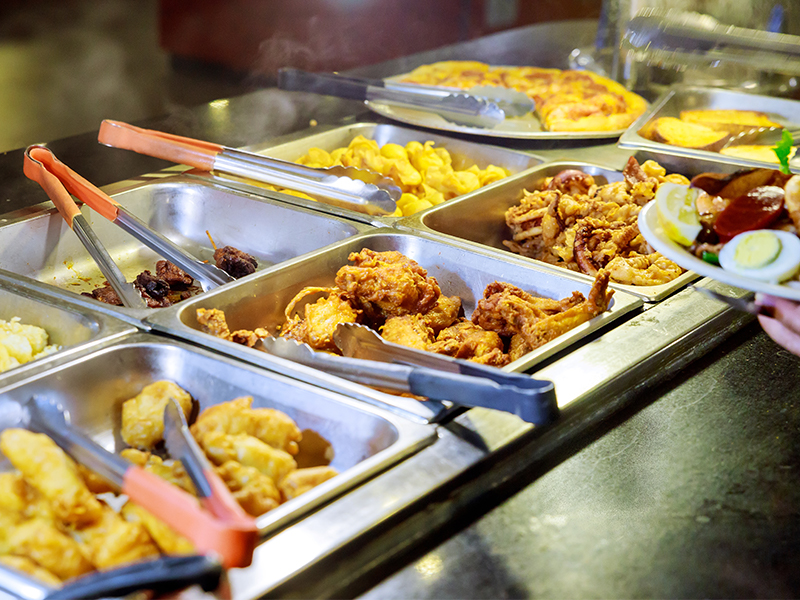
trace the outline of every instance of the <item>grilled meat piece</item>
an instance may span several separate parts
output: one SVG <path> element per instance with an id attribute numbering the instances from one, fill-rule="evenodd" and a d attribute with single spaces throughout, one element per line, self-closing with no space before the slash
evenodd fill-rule
<path id="1" fill-rule="evenodd" d="M 137 276 L 135 283 L 136 286 L 144 291 L 150 297 L 157 300 L 162 300 L 169 294 L 171 290 L 168 282 L 152 274 L 148 269 Z"/>
<path id="2" fill-rule="evenodd" d="M 166 282 L 172 290 L 182 290 L 192 285 L 194 279 L 181 269 L 172 263 L 166 260 L 161 260 L 156 263 L 156 274 L 158 278 Z"/>
<path id="3" fill-rule="evenodd" d="M 216 263 L 216 266 L 235 278 L 240 278 L 255 272 L 258 265 L 257 260 L 250 255 L 231 246 L 227 246 L 216 249 L 213 256 Z"/>
<path id="4" fill-rule="evenodd" d="M 94 298 L 94 299 L 107 304 L 119 306 L 124 306 L 117 294 L 108 282 L 104 282 L 104 286 L 94 289 L 91 293 L 85 292 L 81 295 Z"/>

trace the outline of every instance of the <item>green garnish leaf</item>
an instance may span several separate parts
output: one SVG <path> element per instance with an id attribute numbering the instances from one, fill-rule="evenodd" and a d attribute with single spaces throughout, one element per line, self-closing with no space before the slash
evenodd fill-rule
<path id="1" fill-rule="evenodd" d="M 793 138 L 790 132 L 784 129 L 782 133 L 782 138 L 772 149 L 779 161 L 780 165 L 780 171 L 785 174 L 790 175 L 789 161 L 793 145 Z"/>
<path id="2" fill-rule="evenodd" d="M 714 265 L 719 266 L 719 258 L 717 254 L 710 252 L 704 251 L 701 256 L 702 260 L 706 262 Z"/>

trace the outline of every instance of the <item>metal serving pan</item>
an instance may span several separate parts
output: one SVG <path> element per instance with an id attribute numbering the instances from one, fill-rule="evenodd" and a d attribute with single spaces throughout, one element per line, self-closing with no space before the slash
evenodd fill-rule
<path id="1" fill-rule="evenodd" d="M 503 167 L 511 173 L 510 177 L 501 181 L 506 181 L 543 162 L 542 157 L 494 146 L 486 145 L 388 124 L 360 123 L 319 132 L 318 127 L 296 135 L 296 139 L 277 144 L 273 141 L 261 145 L 251 146 L 246 149 L 268 156 L 292 162 L 304 155 L 312 148 L 317 147 L 329 152 L 337 148 L 348 146 L 358 134 L 374 140 L 380 145 L 391 143 L 404 145 L 412 141 L 434 141 L 437 147 L 442 147 L 448 150 L 457 169 L 465 169 L 475 164 L 482 169 L 491 164 Z M 377 217 L 358 212 L 288 195 L 281 195 L 282 199 L 301 206 L 380 226 L 396 222 L 400 217 Z M 476 191 L 459 197 L 464 198 L 494 187 L 498 181 Z M 256 191 L 260 188 L 249 188 Z"/>
<path id="2" fill-rule="evenodd" d="M 220 246 L 231 245 L 256 256 L 260 270 L 356 234 L 365 227 L 339 218 L 295 207 L 261 196 L 247 194 L 218 186 L 209 181 L 185 175 L 175 175 L 143 182 L 122 182 L 106 189 L 116 200 L 149 225 L 201 259 L 212 259 L 213 250 L 208 235 Z M 55 209 L 47 208 L 31 214 L 25 214 L 0 226 L 0 268 L 74 293 L 73 297 L 97 310 L 136 322 L 153 309 L 137 310 L 108 305 L 79 295 L 102 284 L 104 278 L 86 250 Z M 154 270 L 158 255 L 108 221 L 84 207 L 82 211 L 130 282 L 144 269 Z"/>
<path id="3" fill-rule="evenodd" d="M 0 373 L 0 390 L 11 383 L 70 359 L 77 355 L 112 343 L 121 337 L 136 331 L 133 326 L 82 306 L 69 304 L 67 292 L 57 295 L 50 294 L 47 286 L 34 282 L 23 282 L 10 273 L 0 271 L 0 319 L 8 321 L 18 316 L 22 323 L 44 328 L 48 334 L 50 343 L 60 346 L 60 350 Z"/>
<path id="4" fill-rule="evenodd" d="M 666 92 L 652 105 L 651 109 L 634 122 L 622 136 L 617 144 L 620 148 L 636 150 L 639 157 L 658 161 L 669 171 L 678 172 L 691 177 L 703 172 L 716 172 L 729 173 L 745 168 L 778 168 L 778 163 L 770 163 L 723 155 L 715 152 L 685 148 L 652 141 L 640 135 L 639 131 L 655 120 L 662 117 L 679 117 L 680 111 L 692 109 L 729 109 L 754 110 L 766 113 L 773 120 L 791 129 L 796 129 L 800 124 L 800 102 L 792 100 L 713 88 L 675 86 Z M 790 163 L 790 170 L 800 174 L 800 158 L 796 157 Z M 749 143 L 759 143 L 757 139 Z"/>
<path id="5" fill-rule="evenodd" d="M 398 223 L 398 228 L 431 233 L 444 236 L 449 242 L 472 248 L 479 246 L 493 249 L 495 256 L 500 250 L 504 258 L 509 256 L 550 269 L 569 274 L 574 277 L 592 281 L 591 277 L 515 254 L 503 245 L 503 240 L 510 239 L 510 233 L 505 222 L 505 211 L 518 203 L 525 189 L 538 189 L 547 178 L 567 169 L 578 169 L 592 175 L 599 184 L 623 180 L 622 172 L 594 164 L 579 162 L 551 162 L 536 168 L 524 176 L 513 181 L 503 181 L 491 190 L 465 198 L 458 198 L 406 218 Z M 695 274 L 687 272 L 671 282 L 655 286 L 636 286 L 612 283 L 613 287 L 640 297 L 649 302 L 659 301 L 696 278 Z"/>
<path id="6" fill-rule="evenodd" d="M 444 294 L 461 296 L 466 316 L 471 315 L 486 286 L 495 281 L 509 282 L 537 295 L 555 298 L 569 297 L 576 290 L 588 295 L 591 284 L 584 279 L 554 272 L 510 257 L 506 261 L 492 254 L 456 247 L 432 236 L 413 235 L 386 228 L 363 234 L 314 252 L 275 270 L 189 300 L 147 319 L 155 328 L 194 341 L 234 356 L 272 368 L 264 352 L 238 345 L 201 332 L 196 320 L 196 308 L 218 308 L 225 312 L 231 329 L 263 327 L 273 332 L 284 322 L 284 309 L 297 292 L 306 286 L 332 286 L 337 269 L 348 263 L 347 256 L 366 247 L 375 251 L 396 250 L 415 260 L 437 279 Z M 508 371 L 522 371 L 530 369 L 549 356 L 578 342 L 590 333 L 641 306 L 641 300 L 625 293 L 616 293 L 608 311 L 504 367 Z M 360 387 L 368 400 L 395 405 L 404 399 Z"/>
<path id="7" fill-rule="evenodd" d="M 333 445 L 334 457 L 330 464 L 341 473 L 335 478 L 259 517 L 257 522 L 261 536 L 265 538 L 325 502 L 434 441 L 434 427 L 417 424 L 337 394 L 176 341 L 144 333 L 137 333 L 110 347 L 89 354 L 4 390 L 3 397 L 23 401 L 34 395 L 57 399 L 70 411 L 72 420 L 108 450 L 118 451 L 126 447 L 119 435 L 122 402 L 137 395 L 145 385 L 164 378 L 173 381 L 188 391 L 199 404 L 200 409 L 243 396 L 253 396 L 253 406 L 277 408 L 296 421 L 301 430 L 312 430 Z"/>

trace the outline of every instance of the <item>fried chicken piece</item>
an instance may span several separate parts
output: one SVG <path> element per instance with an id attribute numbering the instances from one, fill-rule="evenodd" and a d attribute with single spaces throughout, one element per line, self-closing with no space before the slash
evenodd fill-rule
<path id="1" fill-rule="evenodd" d="M 51 522 L 41 519 L 31 519 L 14 527 L 7 534 L 8 553 L 28 558 L 49 571 L 61 580 L 65 580 L 85 574 L 93 570 L 93 566 L 84 555 L 79 544 L 69 536 L 63 533 Z"/>
<path id="2" fill-rule="evenodd" d="M 75 462 L 46 435 L 33 433 L 23 429 L 12 429 L 4 430 L 0 436 L 0 449 L 30 485 L 36 489 L 52 506 L 57 517 L 65 523 L 79 526 L 99 519 L 103 507 L 89 490 L 81 477 Z"/>
<path id="3" fill-rule="evenodd" d="M 309 345 L 313 348 L 320 350 L 336 351 L 337 348 L 333 340 L 333 335 L 339 323 L 357 323 L 360 319 L 360 311 L 354 308 L 348 298 L 343 294 L 332 292 L 326 297 L 322 298 L 313 303 L 305 305 L 304 310 L 305 317 L 301 323 L 295 319 L 290 319 L 282 329 L 281 336 L 290 338 Z"/>
<path id="4" fill-rule="evenodd" d="M 213 256 L 217 267 L 221 269 L 233 277 L 238 279 L 255 272 L 258 266 L 257 260 L 252 256 L 231 246 L 223 246 L 225 247 L 215 249 Z"/>
<path id="5" fill-rule="evenodd" d="M 503 342 L 496 332 L 485 330 L 468 320 L 463 320 L 441 331 L 437 337 L 435 342 L 428 347 L 430 351 L 493 366 L 502 366 L 508 362 L 508 358 L 505 354 Z"/>
<path id="6" fill-rule="evenodd" d="M 21 556 L 6 555 L 0 557 L 0 563 L 17 571 L 29 575 L 43 583 L 55 587 L 60 587 L 62 582 L 58 577 L 48 570 L 40 566 L 29 558 Z"/>
<path id="7" fill-rule="evenodd" d="M 0 513 L 5 513 L 18 522 L 32 518 L 40 518 L 48 521 L 55 522 L 56 518 L 52 505 L 37 490 L 27 483 L 21 473 L 14 471 L 0 474 Z"/>
<path id="8" fill-rule="evenodd" d="M 252 408 L 253 397 L 247 396 L 208 407 L 198 417 L 196 421 L 191 427 L 191 431 L 196 437 L 201 436 L 210 431 L 219 431 L 231 435 L 246 434 L 252 436 L 273 447 L 294 455 L 299 451 L 298 443 L 303 437 L 296 423 L 286 413 L 270 408 Z"/>
<path id="9" fill-rule="evenodd" d="M 91 293 L 84 292 L 82 295 L 94 298 L 94 299 L 107 304 L 118 306 L 123 306 L 123 304 L 116 292 L 106 280 L 103 286 L 93 289 Z"/>
<path id="10" fill-rule="evenodd" d="M 110 507 L 104 504 L 101 518 L 95 522 L 74 532 L 82 546 L 85 554 L 97 569 L 104 569 L 139 561 L 160 554 L 158 549 L 141 523 L 129 522 L 124 519 Z"/>
<path id="11" fill-rule="evenodd" d="M 514 327 L 518 329 L 518 333 L 524 338 L 525 342 L 531 350 L 539 347 L 605 311 L 614 292 L 607 289 L 610 274 L 606 271 L 600 270 L 596 277 L 587 299 L 572 307 L 562 312 L 540 319 L 528 309 L 527 305 L 523 303 L 505 303 L 500 305 L 499 309 L 504 318 Z"/>
<path id="12" fill-rule="evenodd" d="M 127 448 L 119 452 L 121 456 L 130 462 L 192 494 L 197 494 L 192 482 L 180 461 L 172 459 L 166 461 L 162 460 L 159 456 L 133 448 Z"/>
<path id="13" fill-rule="evenodd" d="M 230 340 L 235 343 L 249 347 L 253 347 L 258 341 L 260 337 L 256 332 L 249 330 L 237 330 L 230 334 Z"/>
<path id="14" fill-rule="evenodd" d="M 105 479 L 82 464 L 78 464 L 78 470 L 81 477 L 89 490 L 94 494 L 102 494 L 117 491 L 117 488 Z"/>
<path id="15" fill-rule="evenodd" d="M 433 329 L 427 325 L 423 316 L 418 314 L 393 317 L 388 319 L 381 329 L 381 334 L 384 339 L 388 341 L 421 350 L 427 350 L 430 344 L 434 342 L 435 336 Z"/>
<path id="16" fill-rule="evenodd" d="M 204 332 L 223 339 L 230 339 L 231 335 L 227 324 L 224 312 L 216 308 L 208 309 L 198 308 L 196 312 L 196 317 L 199 324 Z"/>
<path id="17" fill-rule="evenodd" d="M 425 313 L 432 309 L 441 293 L 435 278 L 427 276 L 427 271 L 414 261 L 396 251 L 376 252 L 365 248 L 360 253 L 351 253 L 348 259 L 356 264 L 341 267 L 336 275 L 335 284 L 365 309 L 366 314 L 373 318 L 386 319 L 396 316 L 419 313 Z"/>
<path id="18" fill-rule="evenodd" d="M 233 460 L 222 463 L 214 469 L 225 483 L 233 496 L 244 510 L 252 516 L 257 517 L 280 505 L 281 498 L 280 493 L 273 480 L 253 467 L 243 465 Z"/>
<path id="19" fill-rule="evenodd" d="M 192 405 L 192 398 L 187 392 L 171 381 L 157 381 L 143 388 L 141 392 L 133 398 L 125 401 L 122 406 L 122 416 L 121 437 L 129 446 L 147 449 L 151 449 L 163 439 L 164 425 L 163 417 L 165 406 L 172 397 L 177 401 L 187 419 L 191 413 Z"/>
<path id="20" fill-rule="evenodd" d="M 218 466 L 230 460 L 236 461 L 245 466 L 253 467 L 274 481 L 279 482 L 290 472 L 296 469 L 296 462 L 289 453 L 272 447 L 259 439 L 246 434 L 231 435 L 218 431 L 208 431 L 197 437 L 198 442 L 212 462 Z"/>
<path id="21" fill-rule="evenodd" d="M 506 320 L 503 312 L 499 310 L 500 305 L 507 303 L 524 305 L 524 310 L 531 314 L 530 318 L 541 319 L 568 309 L 584 300 L 584 296 L 576 291 L 571 297 L 559 300 L 534 296 L 515 286 L 504 282 L 493 282 L 484 289 L 484 296 L 479 302 L 471 318 L 472 322 L 486 330 L 495 332 L 502 336 L 509 337 L 518 333 L 517 327 Z"/>
<path id="22" fill-rule="evenodd" d="M 166 260 L 161 260 L 156 263 L 156 275 L 160 280 L 165 281 L 171 290 L 176 290 L 185 289 L 194 283 L 194 279 L 184 271 L 176 265 Z"/>
<path id="23" fill-rule="evenodd" d="M 185 555 L 194 554 L 196 550 L 190 541 L 177 533 L 164 522 L 142 507 L 132 502 L 128 502 L 121 508 L 121 516 L 128 522 L 141 525 L 147 532 L 155 544 L 163 553 L 171 555 Z"/>
<path id="24" fill-rule="evenodd" d="M 422 315 L 425 324 L 433 330 L 434 334 L 438 334 L 441 330 L 454 324 L 462 313 L 462 302 L 461 298 L 457 296 L 447 297 L 442 294 L 438 298 L 432 309 Z"/>
<path id="25" fill-rule="evenodd" d="M 338 471 L 330 466 L 319 466 L 313 467 L 298 469 L 287 475 L 280 483 L 279 487 L 284 499 L 287 501 L 297 497 L 324 482 L 338 475 Z"/>
<path id="26" fill-rule="evenodd" d="M 527 344 L 524 337 L 519 334 L 515 334 L 510 338 L 508 353 L 509 361 L 512 362 L 520 358 L 532 350 Z"/>

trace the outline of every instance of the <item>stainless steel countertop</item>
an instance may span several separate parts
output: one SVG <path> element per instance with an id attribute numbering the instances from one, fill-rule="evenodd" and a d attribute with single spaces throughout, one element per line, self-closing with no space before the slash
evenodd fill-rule
<path id="1" fill-rule="evenodd" d="M 597 597 L 715 597 L 798 596 L 800 587 L 796 566 L 800 561 L 800 488 L 797 484 L 800 411 L 798 405 L 799 359 L 779 349 L 756 326 L 706 304 L 717 324 L 658 348 L 655 359 L 619 376 L 617 388 L 594 388 L 584 368 L 590 355 L 553 362 L 542 372 L 577 381 L 568 394 L 594 393 L 600 400 L 592 414 L 576 413 L 544 434 L 527 436 L 501 448 L 490 462 L 464 472 L 429 499 L 387 519 L 382 528 L 340 552 L 323 558 L 300 580 L 287 581 L 271 594 L 302 597 L 363 595 L 368 598 Z M 178 119 L 153 120 L 144 125 L 238 146 L 253 144 L 300 129 L 312 118 L 325 125 L 366 116 L 356 102 L 305 97 L 268 89 L 229 100 L 225 119 L 215 118 L 221 108 L 208 105 Z M 389 75 L 435 59 L 470 58 L 492 62 L 562 66 L 566 51 L 593 42 L 594 22 L 572 21 L 528 27 L 358 70 L 365 76 Z M 100 185 L 158 170 L 166 163 L 98 146 L 94 133 L 51 143 L 58 157 Z M 620 167 L 629 154 L 608 144 L 574 145 L 541 142 L 509 145 L 555 159 L 586 160 Z M 7 210 L 19 210 L 47 199 L 21 172 L 20 150 L 0 156 L 0 177 L 6 186 Z M 657 342 L 637 335 L 634 320 L 617 333 L 621 351 L 632 352 L 641 341 Z M 468 437 L 470 423 L 456 420 L 448 434 Z M 603 354 L 601 337 L 580 352 Z M 634 318 L 659 321 L 652 309 Z"/>

